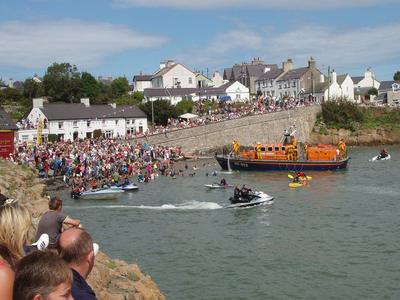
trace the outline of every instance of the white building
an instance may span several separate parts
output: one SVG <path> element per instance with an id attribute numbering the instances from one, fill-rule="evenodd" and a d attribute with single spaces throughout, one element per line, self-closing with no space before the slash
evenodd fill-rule
<path id="1" fill-rule="evenodd" d="M 213 77 L 211 79 L 213 83 L 213 85 L 214 87 L 218 87 L 224 84 L 229 81 L 224 81 L 223 77 L 221 75 L 217 70 L 213 75 Z"/>
<path id="2" fill-rule="evenodd" d="M 368 96 L 368 90 L 372 89 L 370 88 L 375 88 L 379 90 L 380 85 L 379 81 L 375 79 L 375 76 L 373 72 L 369 69 L 364 73 L 364 76 L 352 77 L 352 79 L 354 83 L 354 89 L 355 101 L 358 102 L 370 101 L 374 101 L 375 97 L 376 96 Z"/>
<path id="3" fill-rule="evenodd" d="M 337 77 L 337 81 L 340 86 L 341 92 L 341 98 L 346 99 L 350 101 L 355 101 L 354 98 L 354 84 L 352 79 L 349 74 L 345 74 L 341 75 L 338 75 Z"/>
<path id="4" fill-rule="evenodd" d="M 147 88 L 151 88 L 152 86 L 151 80 L 152 76 L 153 75 L 135 75 L 133 78 L 133 91 L 136 92 L 142 92 Z"/>
<path id="5" fill-rule="evenodd" d="M 197 88 L 176 88 L 164 89 L 156 88 L 146 89 L 144 92 L 145 99 L 148 101 L 165 100 L 170 101 L 174 105 L 175 105 L 185 98 L 189 98 L 195 101 L 202 99 L 229 100 L 237 102 L 239 101 L 242 102 L 249 100 L 250 95 L 249 90 L 246 86 L 237 81 L 235 82 L 229 82 L 219 87 Z"/>
<path id="6" fill-rule="evenodd" d="M 57 135 L 59 139 L 68 140 L 91 138 L 95 130 L 100 130 L 104 137 L 109 138 L 125 137 L 136 132 L 145 132 L 147 129 L 147 118 L 145 113 L 135 106 L 116 106 L 115 104 L 105 105 L 90 105 L 89 98 L 81 99 L 81 103 L 45 103 L 42 98 L 33 99 L 33 107 L 27 118 L 34 128 L 38 127 L 39 122 L 43 122 L 44 126 L 42 133 L 45 139 L 50 134 Z M 38 129 L 22 129 L 18 131 L 19 141 L 31 141 L 37 139 Z"/>
<path id="7" fill-rule="evenodd" d="M 190 70 L 181 64 L 177 63 L 172 60 L 170 60 L 161 63 L 159 71 L 154 74 L 151 79 L 152 88 L 196 88 L 196 75 Z"/>

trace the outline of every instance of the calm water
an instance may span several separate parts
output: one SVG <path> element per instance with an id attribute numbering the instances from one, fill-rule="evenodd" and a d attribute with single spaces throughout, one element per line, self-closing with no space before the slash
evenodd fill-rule
<path id="1" fill-rule="evenodd" d="M 221 177 L 206 177 L 205 173 L 217 167 L 213 166 L 197 170 L 195 177 L 185 177 L 174 180 L 162 176 L 155 182 L 140 186 L 140 191 L 123 194 L 120 199 L 112 201 L 67 200 L 64 210 L 70 215 L 81 219 L 105 252 L 112 256 L 138 263 L 145 272 L 151 275 L 168 299 L 391 299 L 400 299 L 400 188 L 398 184 L 400 169 L 400 147 L 388 147 L 393 160 L 384 162 L 371 162 L 367 160 L 377 154 L 378 148 L 350 148 L 351 159 L 348 170 L 341 172 L 314 172 L 310 187 L 289 190 L 287 172 L 264 173 L 252 172 L 242 172 L 224 176 L 230 184 L 245 183 L 275 196 L 275 203 L 271 206 L 243 209 L 224 209 L 233 190 L 207 190 L 202 186 Z"/>

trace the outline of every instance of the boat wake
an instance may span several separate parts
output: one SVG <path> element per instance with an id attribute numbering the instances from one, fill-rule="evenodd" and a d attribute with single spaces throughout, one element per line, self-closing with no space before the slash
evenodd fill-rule
<path id="1" fill-rule="evenodd" d="M 164 204 L 160 206 L 155 206 L 139 205 L 135 206 L 131 205 L 103 205 L 95 206 L 73 207 L 64 207 L 70 209 L 98 209 L 102 208 L 113 209 L 111 208 L 118 209 L 122 208 L 127 209 L 136 209 L 159 210 L 214 210 L 219 209 L 224 207 L 218 204 L 213 202 L 208 202 L 191 201 L 178 204 Z"/>

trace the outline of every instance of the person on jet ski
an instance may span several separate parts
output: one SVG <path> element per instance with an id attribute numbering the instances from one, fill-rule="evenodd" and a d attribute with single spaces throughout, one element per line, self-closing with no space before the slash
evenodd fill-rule
<path id="1" fill-rule="evenodd" d="M 224 179 L 226 178 L 222 178 L 220 182 L 220 186 L 226 186 L 227 184 L 226 180 Z"/>
<path id="2" fill-rule="evenodd" d="M 387 152 L 386 148 L 383 148 L 381 151 L 379 157 L 378 155 L 378 159 L 386 158 L 388 155 L 388 150 Z"/>
<path id="3" fill-rule="evenodd" d="M 241 194 L 241 188 L 240 190 L 239 185 L 236 185 L 234 191 L 234 198 L 236 199 L 240 198 Z"/>
<path id="4" fill-rule="evenodd" d="M 252 191 L 251 188 L 247 188 L 245 184 L 244 184 L 241 190 L 241 197 L 245 200 L 249 200 L 249 193 Z"/>

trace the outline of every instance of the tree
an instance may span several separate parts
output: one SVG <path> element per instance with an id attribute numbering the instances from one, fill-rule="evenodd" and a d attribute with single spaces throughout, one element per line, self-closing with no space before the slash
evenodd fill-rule
<path id="1" fill-rule="evenodd" d="M 43 96 L 44 96 L 44 88 L 42 83 L 41 82 L 37 82 L 34 80 L 30 78 L 31 79 L 26 79 L 23 86 L 23 96 L 29 99 L 36 98 Z"/>
<path id="2" fill-rule="evenodd" d="M 157 100 L 153 102 L 154 114 L 154 120 L 155 124 L 162 125 L 167 125 L 168 119 L 169 117 L 175 118 L 178 116 L 177 111 L 175 106 L 171 105 L 169 101 L 163 100 Z M 146 114 L 149 120 L 150 118 L 151 121 L 152 113 L 152 105 L 151 100 L 147 102 L 140 105 L 139 106 Z"/>
<path id="3" fill-rule="evenodd" d="M 132 94 L 131 95 L 127 94 L 113 100 L 118 105 L 137 105 L 141 103 L 144 97 L 142 93 L 140 92 L 136 92 Z"/>
<path id="4" fill-rule="evenodd" d="M 126 94 L 129 90 L 129 84 L 128 80 L 124 77 L 119 77 L 115 79 L 114 79 L 111 84 L 111 91 L 113 96 L 115 97 L 119 97 Z"/>
<path id="5" fill-rule="evenodd" d="M 69 102 L 76 101 L 79 90 L 80 76 L 76 66 L 68 63 L 53 63 L 53 65 L 49 66 L 43 79 L 43 82 L 45 93 L 52 98 L 53 101 L 62 101 Z"/>
<path id="6" fill-rule="evenodd" d="M 90 98 L 91 100 L 95 100 L 98 96 L 100 91 L 100 87 L 98 82 L 97 81 L 91 74 L 87 72 L 83 72 L 81 75 L 79 83 L 79 97 Z"/>
<path id="7" fill-rule="evenodd" d="M 176 110 L 178 115 L 180 115 L 186 113 L 191 113 L 193 109 L 193 101 L 190 99 L 184 99 L 177 103 L 176 106 Z"/>
<path id="8" fill-rule="evenodd" d="M 369 89 L 367 93 L 367 94 L 371 96 L 372 95 L 373 95 L 377 96 L 378 94 L 378 90 L 375 88 L 373 87 Z"/>
<path id="9" fill-rule="evenodd" d="M 398 71 L 394 74 L 393 79 L 396 81 L 400 81 L 400 71 Z"/>

